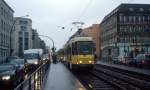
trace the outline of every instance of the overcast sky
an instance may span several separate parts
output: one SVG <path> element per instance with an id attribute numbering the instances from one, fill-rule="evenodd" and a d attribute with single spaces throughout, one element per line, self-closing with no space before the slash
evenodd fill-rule
<path id="1" fill-rule="evenodd" d="M 37 31 L 42 35 L 46 35 L 49 36 L 54 39 L 55 45 L 58 49 L 61 48 L 72 34 L 77 31 L 75 27 L 74 28 L 72 31 L 69 29 L 73 27 L 72 22 L 79 21 L 81 21 L 85 23 L 86 24 L 82 27 L 86 27 L 91 25 L 95 23 L 100 23 L 104 16 L 106 15 L 119 5 L 121 3 L 144 3 L 149 4 L 150 2 L 150 0 L 5 0 L 13 9 L 15 11 L 14 16 L 23 16 L 28 14 L 29 16 L 29 18 L 31 18 L 33 22 L 33 28 L 38 30 Z M 52 43 L 46 38 L 44 38 L 40 37 L 46 41 L 47 45 L 52 45 Z M 61 26 L 67 27 L 63 30 L 60 27 Z"/>

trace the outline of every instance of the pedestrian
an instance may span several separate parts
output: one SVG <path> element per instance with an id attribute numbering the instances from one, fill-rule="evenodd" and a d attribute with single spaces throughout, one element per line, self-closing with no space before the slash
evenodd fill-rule
<path id="1" fill-rule="evenodd" d="M 55 54 L 54 53 L 52 57 L 53 59 L 53 63 L 57 63 L 57 55 Z"/>
<path id="2" fill-rule="evenodd" d="M 97 55 L 95 51 L 94 56 L 94 60 L 96 63 L 97 59 Z"/>

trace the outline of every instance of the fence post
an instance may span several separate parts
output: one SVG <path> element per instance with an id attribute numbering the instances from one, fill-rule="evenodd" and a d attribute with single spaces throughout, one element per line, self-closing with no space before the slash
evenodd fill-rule
<path id="1" fill-rule="evenodd" d="M 23 90 L 23 84 L 21 84 L 21 86 L 19 90 Z"/>
<path id="2" fill-rule="evenodd" d="M 42 69 L 43 65 L 40 69 L 39 73 L 40 75 L 40 89 L 41 87 L 43 82 L 42 77 Z"/>
<path id="3" fill-rule="evenodd" d="M 36 74 L 33 75 L 34 81 L 34 90 L 35 90 L 35 84 L 36 83 L 35 79 L 36 81 L 35 76 Z"/>
<path id="4" fill-rule="evenodd" d="M 31 76 L 29 79 L 29 90 L 32 90 L 32 85 L 30 84 L 32 84 L 31 80 Z"/>

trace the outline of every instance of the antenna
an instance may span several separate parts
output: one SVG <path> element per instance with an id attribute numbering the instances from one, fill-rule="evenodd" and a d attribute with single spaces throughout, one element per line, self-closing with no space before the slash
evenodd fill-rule
<path id="1" fill-rule="evenodd" d="M 76 21 L 77 22 L 72 22 L 72 26 L 73 24 L 76 28 L 77 26 L 77 29 L 82 28 L 82 27 L 84 24 L 84 22 Z"/>

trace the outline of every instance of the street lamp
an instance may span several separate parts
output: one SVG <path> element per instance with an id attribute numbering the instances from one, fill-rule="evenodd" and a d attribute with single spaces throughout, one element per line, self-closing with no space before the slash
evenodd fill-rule
<path id="1" fill-rule="evenodd" d="M 54 42 L 54 41 L 51 37 L 43 35 L 37 35 L 40 36 L 45 37 L 52 41 L 53 45 L 52 50 L 54 54 L 56 47 L 55 49 Z"/>
<path id="2" fill-rule="evenodd" d="M 11 56 L 13 51 L 12 46 L 12 34 L 15 24 L 19 18 L 28 17 L 30 15 L 26 15 L 24 16 L 18 17 L 18 18 L 14 20 L 12 26 L 10 30 L 10 56 Z"/>
<path id="3" fill-rule="evenodd" d="M 45 37 L 52 41 L 53 45 L 52 50 L 52 56 L 53 60 L 57 59 L 53 57 L 56 57 L 55 52 L 56 49 L 54 45 L 54 41 L 51 37 L 43 35 L 37 35 L 40 36 Z"/>

